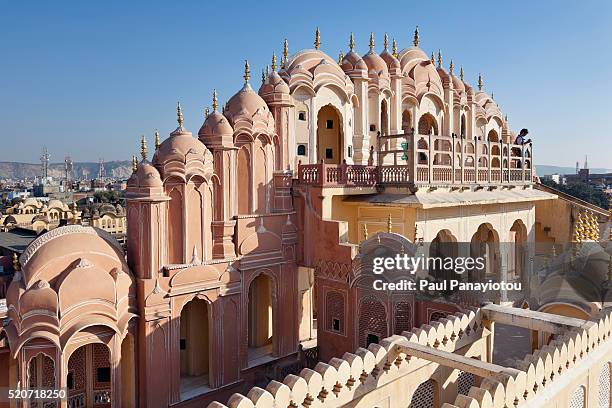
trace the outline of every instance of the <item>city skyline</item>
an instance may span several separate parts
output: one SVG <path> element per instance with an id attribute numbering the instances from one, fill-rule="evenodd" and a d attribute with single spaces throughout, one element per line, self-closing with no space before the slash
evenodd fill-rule
<path id="1" fill-rule="evenodd" d="M 606 24 L 612 14 L 612 7 L 605 3 L 589 10 L 567 2 L 556 8 L 541 4 L 504 4 L 488 11 L 487 4 L 449 5 L 440 13 L 431 13 L 424 4 L 388 4 L 406 17 L 400 20 L 368 23 L 369 11 L 356 5 L 348 11 L 336 4 L 326 4 L 326 14 L 317 7 L 301 10 L 300 20 L 286 19 L 286 11 L 254 4 L 241 4 L 231 26 L 222 23 L 229 17 L 221 6 L 183 3 L 178 7 L 158 4 L 144 8 L 144 3 L 126 5 L 111 3 L 99 6 L 74 3 L 56 7 L 46 4 L 6 4 L 0 17 L 2 37 L 12 39 L 0 45 L 5 54 L 11 56 L 0 68 L 0 73 L 6 79 L 0 104 L 1 161 L 38 162 L 42 145 L 47 145 L 54 162 L 69 154 L 78 161 L 129 160 L 138 150 L 139 136 L 144 133 L 152 145 L 154 128 L 159 128 L 163 139 L 175 126 L 175 106 L 177 99 L 183 104 L 186 127 L 196 133 L 204 119 L 203 108 L 210 105 L 212 88 L 216 88 L 223 103 L 241 87 L 244 58 L 250 60 L 253 87 L 258 89 L 261 68 L 270 62 L 271 53 L 281 54 L 284 37 L 288 38 L 290 52 L 312 47 L 315 27 L 320 27 L 323 51 L 335 58 L 341 50 L 348 51 L 348 35 L 353 30 L 359 54 L 367 52 L 369 30 L 374 32 L 377 50 L 382 50 L 384 32 L 397 39 L 399 49 L 409 46 L 415 25 L 420 25 L 422 46 L 426 52 L 442 51 L 446 70 L 451 59 L 465 70 L 466 80 L 475 87 L 479 72 L 484 76 L 485 88 L 508 114 L 512 130 L 528 127 L 534 139 L 535 163 L 573 167 L 588 154 L 590 167 L 611 167 L 608 161 L 612 148 L 598 140 L 612 131 L 603 97 L 612 87 L 605 79 L 612 73 L 610 54 L 601 52 L 612 29 Z M 483 24 L 461 24 L 465 19 L 483 19 Z M 17 24 L 27 18 L 27 31 Z M 575 54 L 584 55 L 584 62 L 576 61 Z M 603 78 L 592 82 L 586 78 Z"/>

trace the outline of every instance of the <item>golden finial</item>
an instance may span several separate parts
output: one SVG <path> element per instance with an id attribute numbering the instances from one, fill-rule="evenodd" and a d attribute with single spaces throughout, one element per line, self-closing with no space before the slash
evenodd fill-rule
<path id="1" fill-rule="evenodd" d="M 320 31 L 318 27 L 317 27 L 315 35 L 315 39 L 314 43 L 315 49 L 319 50 L 320 48 L 321 42 L 320 35 Z"/>
<path id="2" fill-rule="evenodd" d="M 481 92 L 483 88 L 484 87 L 484 83 L 483 79 L 482 74 L 479 73 L 478 82 L 478 87 Z"/>
<path id="3" fill-rule="evenodd" d="M 442 68 L 442 57 L 441 50 L 438 50 L 437 59 L 439 69 L 440 68 Z"/>
<path id="4" fill-rule="evenodd" d="M 388 35 L 389 34 L 385 33 L 384 38 L 384 50 L 387 50 L 388 48 Z"/>
<path id="5" fill-rule="evenodd" d="M 430 59 L 431 63 L 435 65 L 435 59 L 434 52 L 432 52 L 431 55 Z"/>
<path id="6" fill-rule="evenodd" d="M 155 138 L 155 150 L 158 150 L 161 143 L 160 142 L 160 137 L 158 129 L 155 129 L 155 134 L 154 132 Z"/>
<path id="7" fill-rule="evenodd" d="M 249 60 L 245 60 L 244 69 L 244 73 L 243 77 L 245 81 L 245 85 L 246 84 L 249 82 L 250 76 L 250 67 L 248 61 Z"/>
<path id="8" fill-rule="evenodd" d="M 206 119 L 208 118 L 210 114 L 210 110 L 208 106 L 206 108 L 205 106 L 204 113 Z"/>
<path id="9" fill-rule="evenodd" d="M 392 43 L 392 55 L 396 58 L 400 57 L 399 56 L 396 42 L 395 38 L 393 38 Z"/>
<path id="10" fill-rule="evenodd" d="M 182 109 L 179 101 L 178 103 L 177 101 L 177 121 L 180 129 L 183 125 L 183 120 Z"/>
<path id="11" fill-rule="evenodd" d="M 276 57 L 274 52 L 273 52 L 271 61 L 271 65 L 272 71 L 276 71 L 277 66 L 276 63 Z"/>
<path id="12" fill-rule="evenodd" d="M 262 83 L 264 83 L 266 79 L 265 70 L 265 68 L 262 68 L 262 73 L 261 77 Z"/>
<path id="13" fill-rule="evenodd" d="M 464 80 L 464 72 L 462 66 L 460 68 L 460 78 L 463 82 Z"/>
<path id="14" fill-rule="evenodd" d="M 372 31 L 370 34 L 369 47 L 371 51 L 373 51 L 375 46 L 374 39 L 374 35 Z"/>
<path id="15" fill-rule="evenodd" d="M 19 262 L 18 257 L 16 253 L 13 253 L 12 259 L 12 263 L 14 271 L 19 271 L 21 270 L 21 266 Z"/>
<path id="16" fill-rule="evenodd" d="M 147 149 L 146 140 L 144 134 L 143 134 L 141 138 L 141 157 L 143 161 L 145 161 L 147 157 Z"/>
<path id="17" fill-rule="evenodd" d="M 132 173 L 136 173 L 138 167 L 138 163 L 136 155 L 133 155 L 132 158 Z"/>
<path id="18" fill-rule="evenodd" d="M 363 234 L 364 240 L 367 240 L 368 238 L 368 232 L 367 225 L 364 221 L 363 230 Z"/>
<path id="19" fill-rule="evenodd" d="M 338 64 L 341 65 L 342 63 L 343 58 L 344 60 L 344 55 L 342 50 L 340 50 L 338 58 Z"/>
<path id="20" fill-rule="evenodd" d="M 355 43 L 354 40 L 354 35 L 352 31 L 350 34 L 349 44 L 349 48 L 351 52 L 354 50 Z"/>
<path id="21" fill-rule="evenodd" d="M 413 43 L 414 47 L 418 47 L 419 45 L 419 40 L 420 42 L 419 35 L 419 28 L 417 24 L 415 31 L 414 32 Z"/>
<path id="22" fill-rule="evenodd" d="M 389 214 L 387 220 L 387 232 L 390 233 L 392 232 L 392 223 L 391 214 Z"/>
<path id="23" fill-rule="evenodd" d="M 454 69 L 454 64 L 452 58 L 450 61 L 449 67 L 449 71 L 451 75 L 453 75 Z"/>
<path id="24" fill-rule="evenodd" d="M 287 38 L 285 38 L 283 48 L 283 54 L 284 62 L 286 65 L 288 58 L 288 42 Z"/>
<path id="25" fill-rule="evenodd" d="M 212 100 L 212 106 L 213 112 L 216 112 L 218 108 L 218 102 L 216 89 L 213 89 Z"/>

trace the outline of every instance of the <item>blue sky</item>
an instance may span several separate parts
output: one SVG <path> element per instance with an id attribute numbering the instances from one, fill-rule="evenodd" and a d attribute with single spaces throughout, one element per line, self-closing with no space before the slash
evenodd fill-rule
<path id="1" fill-rule="evenodd" d="M 475 85 L 479 71 L 485 76 L 485 87 L 508 115 L 513 129 L 528 128 L 535 141 L 534 158 L 536 163 L 572 166 L 588 154 L 590 166 L 612 168 L 612 111 L 609 99 L 612 94 L 612 55 L 609 44 L 612 39 L 612 1 L 507 1 L 501 2 L 447 1 L 345 2 L 341 1 L 271 2 L 225 2 L 191 1 L 0 1 L 0 161 L 37 162 L 43 145 L 47 146 L 55 162 L 70 154 L 75 161 L 122 160 L 137 152 L 139 136 L 144 132 L 152 145 L 152 133 L 157 126 L 164 137 L 175 127 L 175 107 L 177 99 L 183 104 L 186 127 L 196 133 L 203 120 L 203 107 L 210 104 L 211 90 L 217 87 L 221 101 L 225 101 L 242 86 L 243 59 L 250 59 L 254 86 L 259 86 L 262 66 L 269 62 L 272 51 L 281 54 L 283 38 L 288 37 L 291 51 L 312 47 L 315 26 L 321 27 L 322 49 L 335 58 L 341 49 L 347 50 L 349 32 L 354 31 L 359 53 L 367 52 L 369 32 L 374 31 L 380 50 L 384 33 L 396 38 L 400 49 L 409 46 L 415 25 L 421 26 L 421 47 L 428 53 L 442 49 L 446 66 L 451 58 L 465 69 L 466 79 Z"/>

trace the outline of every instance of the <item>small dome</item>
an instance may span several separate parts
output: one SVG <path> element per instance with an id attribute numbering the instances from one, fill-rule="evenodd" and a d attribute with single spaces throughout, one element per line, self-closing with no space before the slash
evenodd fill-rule
<path id="1" fill-rule="evenodd" d="M 389 76 L 389 73 L 387 63 L 382 59 L 380 55 L 375 52 L 374 50 L 370 50 L 367 54 L 364 55 L 362 59 L 366 63 L 369 72 L 375 71 L 378 76 L 382 77 Z"/>
<path id="2" fill-rule="evenodd" d="M 456 91 L 463 92 L 466 90 L 465 84 L 461 81 L 462 80 L 454 75 L 451 75 L 452 83 L 453 83 L 453 87 Z"/>
<path id="3" fill-rule="evenodd" d="M 411 48 L 406 48 L 399 52 L 398 60 L 399 59 L 402 70 L 405 71 L 413 66 L 419 62 L 429 60 L 429 58 L 420 48 L 416 47 L 409 47 Z"/>
<path id="4" fill-rule="evenodd" d="M 157 169 L 149 163 L 145 162 L 141 162 L 138 166 L 137 171 L 132 175 L 128 181 L 128 186 L 133 187 L 162 187 L 162 181 L 159 173 Z M 98 208 L 95 208 L 93 212 L 94 215 L 99 214 Z"/>
<path id="5" fill-rule="evenodd" d="M 272 71 L 266 80 L 261 86 L 259 91 L 259 95 L 263 97 L 266 95 L 273 93 L 288 95 L 290 92 L 289 86 L 287 84 L 276 71 Z"/>
<path id="6" fill-rule="evenodd" d="M 250 120 L 255 114 L 259 113 L 263 114 L 268 111 L 267 103 L 251 88 L 250 84 L 246 83 L 241 90 L 229 99 L 223 113 L 229 120 L 232 125 L 241 117 L 246 117 Z"/>
<path id="7" fill-rule="evenodd" d="M 210 148 L 232 144 L 233 135 L 234 131 L 227 118 L 221 113 L 215 110 L 207 117 L 198 133 L 199 140 L 205 145 Z"/>
<path id="8" fill-rule="evenodd" d="M 401 69 L 400 63 L 398 59 L 391 53 L 386 49 L 380 54 L 380 56 L 385 62 L 390 72 L 393 71 Z"/>
<path id="9" fill-rule="evenodd" d="M 197 139 L 193 137 L 191 133 L 186 130 L 180 125 L 176 130 L 172 132 L 168 138 L 162 142 L 155 153 L 152 161 L 154 165 L 162 165 L 166 162 L 173 160 L 178 160 L 184 162 L 187 155 L 190 154 L 198 155 L 204 157 L 207 153 L 206 147 Z"/>
<path id="10" fill-rule="evenodd" d="M 356 53 L 354 51 L 350 51 L 349 53 L 344 56 L 341 66 L 343 70 L 347 73 L 354 71 L 367 71 L 368 67 L 361 57 Z"/>

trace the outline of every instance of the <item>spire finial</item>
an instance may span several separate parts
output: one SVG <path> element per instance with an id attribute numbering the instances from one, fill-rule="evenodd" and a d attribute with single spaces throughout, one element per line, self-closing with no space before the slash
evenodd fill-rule
<path id="1" fill-rule="evenodd" d="M 478 88 L 481 92 L 483 88 L 484 87 L 484 83 L 483 79 L 482 74 L 479 73 L 478 82 Z"/>
<path id="2" fill-rule="evenodd" d="M 460 78 L 463 82 L 464 80 L 464 73 L 462 65 L 460 68 Z"/>
<path id="3" fill-rule="evenodd" d="M 248 84 L 250 77 L 250 67 L 248 61 L 249 60 L 245 60 L 244 69 L 244 73 L 243 77 L 245 81 L 245 84 Z"/>
<path id="4" fill-rule="evenodd" d="M 144 134 L 143 134 L 141 138 L 141 155 L 142 161 L 145 161 L 147 157 L 147 151 L 148 153 L 146 141 Z"/>
<path id="5" fill-rule="evenodd" d="M 271 61 L 271 65 L 272 71 L 276 71 L 277 65 L 276 56 L 274 52 L 273 52 Z"/>
<path id="6" fill-rule="evenodd" d="M 374 37 L 374 36 L 373 32 L 370 33 L 369 46 L 371 51 L 373 51 L 375 46 Z"/>
<path id="7" fill-rule="evenodd" d="M 364 240 L 367 240 L 368 238 L 368 234 L 367 223 L 364 222 L 363 229 L 363 236 Z"/>
<path id="8" fill-rule="evenodd" d="M 344 58 L 344 54 L 342 50 L 340 50 L 338 58 L 338 64 L 341 65 Z"/>
<path id="9" fill-rule="evenodd" d="M 136 155 L 132 155 L 132 173 L 136 173 L 138 167 L 138 163 Z"/>
<path id="10" fill-rule="evenodd" d="M 389 34 L 385 33 L 384 38 L 384 50 L 388 50 L 388 35 Z"/>
<path id="11" fill-rule="evenodd" d="M 452 58 L 450 61 L 449 67 L 449 71 L 451 75 L 453 75 L 454 69 L 454 64 Z"/>
<path id="12" fill-rule="evenodd" d="M 387 220 L 387 232 L 390 233 L 392 232 L 392 221 L 391 214 L 389 214 Z"/>
<path id="13" fill-rule="evenodd" d="M 177 101 L 177 121 L 180 129 L 183 125 L 183 120 L 182 109 L 179 101 L 178 103 Z"/>
<path id="14" fill-rule="evenodd" d="M 270 69 L 269 65 L 266 65 L 265 72 L 266 79 L 269 78 L 270 73 Z"/>
<path id="15" fill-rule="evenodd" d="M 160 142 L 160 137 L 158 129 L 155 129 L 154 136 L 155 134 L 155 150 L 158 150 L 161 143 Z"/>
<path id="16" fill-rule="evenodd" d="M 262 84 L 265 83 L 266 77 L 265 70 L 266 69 L 262 67 L 262 74 L 261 76 Z"/>
<path id="17" fill-rule="evenodd" d="M 392 43 L 392 53 L 395 58 L 399 58 L 397 46 L 395 38 L 393 38 Z"/>
<path id="18" fill-rule="evenodd" d="M 284 62 L 282 63 L 286 64 L 288 59 L 288 40 L 289 39 L 285 38 L 283 46 L 283 56 Z"/>
<path id="19" fill-rule="evenodd" d="M 419 35 L 419 26 L 417 25 L 415 30 L 414 32 L 413 43 L 414 47 L 418 47 L 419 45 L 419 40 L 420 42 Z"/>
<path id="20" fill-rule="evenodd" d="M 435 59 L 434 52 L 432 52 L 431 55 L 430 59 L 431 63 L 435 65 Z"/>
<path id="21" fill-rule="evenodd" d="M 437 58 L 438 68 L 442 68 L 442 62 L 443 62 L 442 58 L 442 54 L 440 48 L 438 51 Z"/>
<path id="22" fill-rule="evenodd" d="M 76 225 L 77 224 L 78 224 L 77 216 L 78 214 L 78 209 L 76 201 L 73 201 L 72 205 L 71 212 L 73 216 L 72 220 L 72 224 Z"/>
<path id="23" fill-rule="evenodd" d="M 315 39 L 314 43 L 315 49 L 319 50 L 320 48 L 321 43 L 320 32 L 319 28 L 317 26 L 315 34 Z"/>
<path id="24" fill-rule="evenodd" d="M 354 49 L 355 44 L 354 39 L 354 35 L 352 31 L 350 34 L 349 45 L 350 52 L 351 51 L 355 50 Z"/>
<path id="25" fill-rule="evenodd" d="M 217 93 L 216 89 L 213 89 L 212 100 L 212 106 L 213 112 L 216 112 L 218 108 L 218 104 Z"/>
<path id="26" fill-rule="evenodd" d="M 210 114 L 210 110 L 208 106 L 206 108 L 205 106 L 204 113 L 206 119 L 208 118 Z"/>

